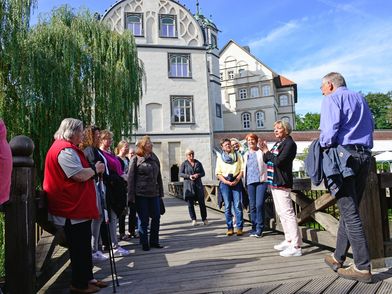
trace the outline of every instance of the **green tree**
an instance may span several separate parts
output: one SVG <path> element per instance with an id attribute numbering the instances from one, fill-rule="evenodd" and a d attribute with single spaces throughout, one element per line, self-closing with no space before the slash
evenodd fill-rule
<path id="1" fill-rule="evenodd" d="M 138 58 L 133 36 L 129 32 L 125 32 L 121 35 L 110 30 L 106 24 L 99 21 L 85 9 L 76 13 L 67 6 L 52 11 L 52 16 L 48 19 L 40 20 L 36 26 L 29 28 L 27 21 L 32 2 L 26 1 L 24 9 L 15 9 L 23 15 L 19 27 L 14 25 L 4 29 L 6 33 L 5 38 L 0 37 L 5 49 L 3 53 L 7 55 L 6 61 L 2 60 L 0 75 L 0 114 L 4 119 L 11 136 L 24 133 L 35 141 L 35 159 L 41 172 L 45 155 L 52 141 L 53 135 L 64 117 L 73 117 L 81 119 L 86 124 L 94 123 L 103 128 L 113 129 L 116 141 L 123 135 L 130 134 L 135 124 L 142 87 L 143 68 Z M 16 5 L 19 0 L 6 0 L 8 4 Z M 9 17 L 3 22 L 12 24 L 13 20 Z M 19 28 L 16 32 L 10 33 L 14 28 Z"/>
<path id="2" fill-rule="evenodd" d="M 388 129 L 392 128 L 392 93 L 391 91 L 385 94 L 381 93 L 368 93 L 365 97 L 369 105 L 371 111 L 373 115 L 375 123 L 375 129 Z"/>
<path id="3" fill-rule="evenodd" d="M 296 115 L 296 130 L 298 131 L 317 130 L 318 130 L 320 122 L 320 114 L 316 113 L 307 113 L 304 115 Z"/>

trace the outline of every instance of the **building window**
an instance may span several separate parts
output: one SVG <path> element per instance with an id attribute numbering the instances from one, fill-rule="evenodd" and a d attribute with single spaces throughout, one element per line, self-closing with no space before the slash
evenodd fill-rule
<path id="1" fill-rule="evenodd" d="M 190 54 L 172 54 L 170 52 L 168 56 L 169 60 L 169 77 L 174 78 L 187 78 L 191 77 Z"/>
<path id="2" fill-rule="evenodd" d="M 270 94 L 270 86 L 268 85 L 262 87 L 263 96 L 269 96 Z"/>
<path id="3" fill-rule="evenodd" d="M 160 15 L 160 20 L 159 25 L 160 37 L 175 37 L 177 36 L 176 23 L 176 16 L 174 15 Z"/>
<path id="4" fill-rule="evenodd" d="M 263 111 L 258 111 L 255 113 L 256 123 L 256 127 L 259 128 L 264 128 L 265 124 L 264 125 L 265 121 L 265 115 Z"/>
<path id="5" fill-rule="evenodd" d="M 288 100 L 288 96 L 286 95 L 281 95 L 279 98 L 279 102 L 280 106 L 287 106 L 289 105 Z"/>
<path id="6" fill-rule="evenodd" d="M 133 34 L 135 36 L 143 36 L 143 15 L 138 13 L 128 13 L 126 16 L 126 29 L 130 30 Z"/>
<path id="7" fill-rule="evenodd" d="M 242 68 L 238 70 L 239 75 L 240 77 L 244 77 L 245 75 L 245 69 L 242 69 Z"/>
<path id="8" fill-rule="evenodd" d="M 187 124 L 192 123 L 194 122 L 193 113 L 193 98 L 188 96 L 172 96 L 171 99 L 171 107 L 172 113 L 171 115 L 172 119 L 172 123 L 177 124 Z"/>
<path id="9" fill-rule="evenodd" d="M 290 123 L 290 118 L 286 116 L 285 116 L 281 118 L 281 120 L 286 122 Z"/>
<path id="10" fill-rule="evenodd" d="M 245 88 L 241 88 L 243 89 L 239 89 L 239 98 L 242 99 L 246 99 L 247 97 L 247 89 Z"/>
<path id="11" fill-rule="evenodd" d="M 221 72 L 220 75 L 220 81 L 223 81 L 223 72 Z"/>
<path id="12" fill-rule="evenodd" d="M 257 87 L 251 87 L 250 90 L 250 96 L 251 98 L 258 97 L 259 97 L 259 88 Z"/>
<path id="13" fill-rule="evenodd" d="M 245 112 L 245 113 L 241 114 L 243 115 L 241 116 L 243 129 L 250 129 L 250 123 L 251 117 L 250 113 Z"/>
<path id="14" fill-rule="evenodd" d="M 228 79 L 234 79 L 234 71 L 228 71 Z"/>
<path id="15" fill-rule="evenodd" d="M 217 103 L 216 104 L 216 116 L 220 118 L 222 117 L 222 115 L 221 104 Z"/>

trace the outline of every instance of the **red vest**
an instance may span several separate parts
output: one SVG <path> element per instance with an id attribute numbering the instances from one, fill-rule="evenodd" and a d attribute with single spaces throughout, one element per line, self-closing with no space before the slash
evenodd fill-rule
<path id="1" fill-rule="evenodd" d="M 96 192 L 93 179 L 90 179 L 84 182 L 78 182 L 66 177 L 64 172 L 58 162 L 58 157 L 61 151 L 66 148 L 71 148 L 75 150 L 79 156 L 81 163 L 84 168 L 88 168 L 90 166 L 82 151 L 70 142 L 63 140 L 56 140 L 48 151 L 45 162 L 43 189 L 46 192 L 48 200 L 48 210 L 52 215 L 65 217 L 71 219 L 95 219 L 99 218 L 99 215 L 96 203 Z"/>

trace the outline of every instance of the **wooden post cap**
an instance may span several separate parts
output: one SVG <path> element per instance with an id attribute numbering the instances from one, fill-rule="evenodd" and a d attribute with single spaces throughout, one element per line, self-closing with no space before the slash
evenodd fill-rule
<path id="1" fill-rule="evenodd" d="M 12 152 L 13 158 L 13 166 L 16 167 L 30 167 L 34 166 L 34 161 L 32 157 L 32 156 L 34 149 L 34 142 L 28 137 L 23 135 L 19 135 L 11 139 L 9 143 Z"/>

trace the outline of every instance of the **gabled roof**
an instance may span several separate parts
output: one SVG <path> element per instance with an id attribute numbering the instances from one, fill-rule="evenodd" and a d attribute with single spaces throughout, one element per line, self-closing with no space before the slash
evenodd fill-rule
<path id="1" fill-rule="evenodd" d="M 274 77 L 274 83 L 277 88 L 292 87 L 293 87 L 294 91 L 294 102 L 297 103 L 298 99 L 297 84 L 283 76 L 279 75 Z"/>
<path id="2" fill-rule="evenodd" d="M 230 44 L 234 44 L 235 45 L 241 49 L 247 54 L 267 68 L 267 69 L 271 71 L 273 76 L 277 76 L 277 72 L 276 74 L 270 67 L 265 64 L 255 56 L 247 50 L 242 46 L 237 43 L 233 40 L 231 40 L 220 50 L 219 55 L 222 55 L 227 48 L 228 48 Z"/>

